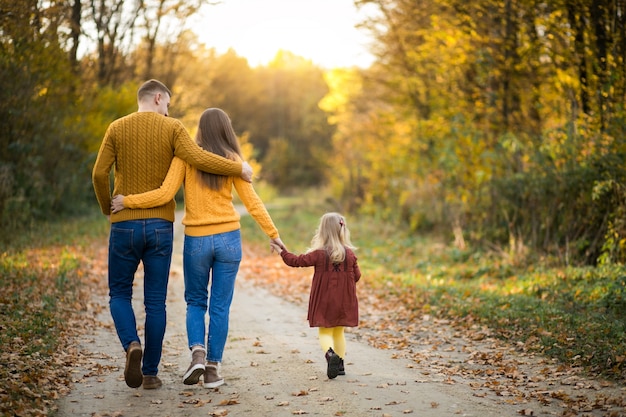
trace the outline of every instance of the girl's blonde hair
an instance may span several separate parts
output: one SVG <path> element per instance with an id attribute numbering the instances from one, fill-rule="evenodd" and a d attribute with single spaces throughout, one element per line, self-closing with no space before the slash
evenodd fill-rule
<path id="1" fill-rule="evenodd" d="M 345 260 L 346 247 L 352 249 L 357 249 L 352 244 L 350 240 L 350 233 L 344 217 L 338 213 L 332 212 L 324 214 L 321 218 L 319 225 L 311 242 L 311 246 L 306 253 L 321 249 L 325 250 L 333 263 L 339 263 Z"/>
<path id="2" fill-rule="evenodd" d="M 241 160 L 241 152 L 239 142 L 231 123 L 229 116 L 222 110 L 218 108 L 208 108 L 201 115 L 198 125 L 198 130 L 196 136 L 196 141 L 199 146 L 205 150 L 226 158 L 233 160 Z M 226 184 L 227 176 L 209 173 L 198 170 L 198 174 L 206 185 L 213 190 L 219 190 Z"/>

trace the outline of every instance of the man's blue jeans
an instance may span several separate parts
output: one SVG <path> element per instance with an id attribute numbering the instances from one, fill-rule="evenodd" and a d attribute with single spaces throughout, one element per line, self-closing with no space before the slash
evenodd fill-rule
<path id="1" fill-rule="evenodd" d="M 205 337 L 207 333 L 207 360 L 213 362 L 221 362 L 229 328 L 229 312 L 234 293 L 235 281 L 242 255 L 240 230 L 201 237 L 185 236 L 183 264 L 184 268 L 185 298 L 187 305 L 186 322 L 189 348 L 198 345 L 205 346 Z M 209 323 L 207 332 L 205 333 L 205 317 L 208 309 Z M 210 276 L 211 277 L 210 298 L 208 288 Z"/>
<path id="2" fill-rule="evenodd" d="M 166 310 L 165 306 L 173 242 L 173 223 L 160 219 L 143 219 L 112 223 L 109 244 L 109 284 L 110 308 L 118 336 L 125 351 L 132 341 L 140 342 L 137 330 L 136 319 L 132 304 L 133 286 L 134 277 L 140 261 L 144 263 L 144 274 L 145 339 L 142 371 L 144 375 L 156 376 L 162 353 L 162 346 L 166 325 Z"/>

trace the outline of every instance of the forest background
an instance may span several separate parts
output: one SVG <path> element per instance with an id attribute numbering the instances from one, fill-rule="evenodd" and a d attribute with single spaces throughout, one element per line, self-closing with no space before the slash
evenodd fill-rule
<path id="1" fill-rule="evenodd" d="M 465 315 L 480 299 L 492 325 L 506 329 L 512 326 L 533 327 L 519 338 L 541 340 L 541 350 L 623 380 L 626 369 L 625 331 L 626 281 L 623 264 L 626 259 L 626 108 L 626 5 L 621 0 L 459 0 L 358 0 L 354 4 L 374 6 L 380 12 L 365 19 L 359 27 L 372 33 L 375 62 L 368 68 L 322 68 L 288 51 L 280 51 L 270 64 L 253 67 L 233 50 L 220 54 L 200 43 L 185 24 L 207 0 L 61 0 L 0 0 L 0 240 L 9 249 L 17 237 L 40 227 L 42 222 L 75 218 L 98 210 L 91 183 L 91 170 L 106 127 L 113 120 L 136 110 L 136 89 L 146 78 L 158 78 L 173 89 L 171 116 L 180 118 L 193 134 L 199 114 L 207 107 L 219 107 L 228 112 L 259 177 L 254 181 L 266 202 L 277 196 L 299 195 L 311 188 L 329 206 L 378 229 L 369 230 L 371 263 L 384 268 L 379 279 L 405 291 L 417 311 L 431 311 L 434 302 L 445 303 L 448 290 L 447 314 Z M 464 269 L 433 269 L 430 263 L 413 255 L 419 237 L 432 236 L 446 248 L 446 263 L 464 262 Z M 401 233 L 404 240 L 376 241 L 388 228 Z M 512 295 L 524 296 L 516 302 L 521 312 L 513 313 Z M 509 298 L 490 301 L 496 288 Z M 593 338 L 577 340 L 594 330 Z M 506 286 L 516 279 L 525 285 Z M 552 327 L 566 325 L 568 333 Z"/>

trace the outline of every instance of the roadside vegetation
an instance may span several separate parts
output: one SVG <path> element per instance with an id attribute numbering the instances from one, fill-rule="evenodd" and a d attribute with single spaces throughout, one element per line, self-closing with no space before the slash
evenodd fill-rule
<path id="1" fill-rule="evenodd" d="M 0 397 L 0 416 L 47 416 L 54 408 L 54 402 L 68 388 L 74 347 L 68 345 L 66 341 L 85 328 L 88 318 L 82 315 L 98 280 L 106 280 L 106 276 L 93 264 L 98 257 L 93 254 L 106 248 L 107 224 L 100 215 L 46 224 L 39 224 L 33 229 L 14 235 L 14 239 L 3 244 L 0 250 L 0 332 Z"/>

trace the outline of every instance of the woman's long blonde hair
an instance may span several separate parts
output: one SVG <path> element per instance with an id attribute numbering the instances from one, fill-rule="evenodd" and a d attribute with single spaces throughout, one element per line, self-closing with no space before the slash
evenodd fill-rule
<path id="1" fill-rule="evenodd" d="M 208 108 L 202 114 L 199 121 L 196 137 L 196 143 L 205 150 L 232 160 L 238 160 L 241 156 L 240 146 L 229 116 L 222 110 L 218 108 Z M 198 171 L 198 174 L 206 185 L 213 190 L 218 190 L 223 187 L 228 177 L 221 175 Z"/>
<path id="2" fill-rule="evenodd" d="M 344 217 L 338 213 L 332 212 L 324 214 L 321 218 L 319 225 L 311 242 L 311 246 L 307 251 L 307 253 L 320 249 L 324 249 L 333 263 L 342 263 L 345 259 L 346 247 L 352 249 L 357 249 L 352 244 L 350 240 L 350 233 Z"/>

